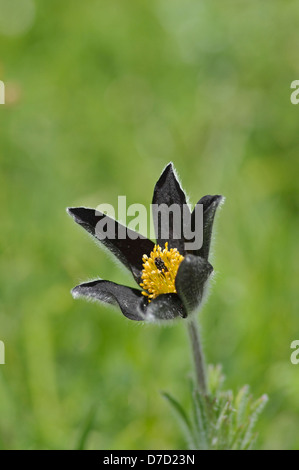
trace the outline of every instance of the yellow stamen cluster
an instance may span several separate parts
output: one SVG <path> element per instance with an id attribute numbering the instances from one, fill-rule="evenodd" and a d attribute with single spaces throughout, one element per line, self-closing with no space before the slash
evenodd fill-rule
<path id="1" fill-rule="evenodd" d="M 155 245 L 154 248 L 149 257 L 146 255 L 143 256 L 143 263 L 142 281 L 140 285 L 143 289 L 142 294 L 148 297 L 149 302 L 160 294 L 171 293 L 176 293 L 175 280 L 180 263 L 182 262 L 184 258 L 175 247 L 168 250 L 168 243 L 165 243 L 165 247 L 163 251 L 159 245 Z"/>

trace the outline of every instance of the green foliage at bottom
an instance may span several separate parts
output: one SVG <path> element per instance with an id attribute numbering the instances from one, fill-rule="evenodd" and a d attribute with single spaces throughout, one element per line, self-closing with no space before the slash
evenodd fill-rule
<path id="1" fill-rule="evenodd" d="M 236 395 L 230 390 L 223 390 L 224 377 L 220 366 L 209 366 L 208 370 L 209 394 L 206 398 L 193 385 L 192 396 L 192 415 L 190 419 L 188 414 L 177 400 L 167 393 L 163 395 L 169 402 L 179 418 L 182 429 L 186 437 L 190 449 L 205 450 L 246 450 L 253 448 L 257 434 L 253 431 L 258 418 L 269 398 L 265 394 L 255 401 L 250 393 L 248 385 L 243 386 Z"/>

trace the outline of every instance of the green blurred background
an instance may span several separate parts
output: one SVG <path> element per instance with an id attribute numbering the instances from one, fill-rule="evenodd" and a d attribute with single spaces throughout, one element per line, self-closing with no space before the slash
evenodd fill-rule
<path id="1" fill-rule="evenodd" d="M 117 195 L 127 195 L 127 203 L 151 203 L 153 187 L 164 166 L 172 159 L 193 204 L 204 194 L 221 193 L 227 198 L 217 220 L 213 259 L 216 275 L 209 300 L 200 315 L 206 357 L 209 363 L 222 363 L 227 386 L 234 390 L 248 382 L 255 397 L 267 392 L 270 399 L 259 425 L 259 448 L 299 449 L 299 367 L 290 363 L 290 342 L 299 338 L 298 297 L 298 141 L 299 107 L 290 104 L 290 83 L 299 77 L 299 6 L 297 1 L 169 0 L 36 1 L 30 0 L 0 0 L 0 79 L 6 83 L 6 105 L 0 105 L 0 193 L 1 207 L 0 338 L 6 345 L 6 364 L 0 366 L 0 446 L 5 449 L 71 449 L 77 447 L 92 414 L 94 418 L 84 444 L 87 449 L 173 449 L 185 447 L 178 425 L 160 391 L 165 389 L 189 405 L 189 377 L 192 369 L 186 332 L 182 323 L 164 328 L 135 324 L 109 308 L 71 298 L 70 289 L 79 282 L 98 277 L 134 286 L 132 279 L 101 251 L 65 213 L 66 206 L 84 205 L 94 207 L 101 203 L 117 204 Z"/>

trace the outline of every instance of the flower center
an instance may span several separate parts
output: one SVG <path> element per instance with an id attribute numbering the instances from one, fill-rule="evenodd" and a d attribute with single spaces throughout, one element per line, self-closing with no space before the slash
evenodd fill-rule
<path id="1" fill-rule="evenodd" d="M 142 259 L 143 261 L 142 281 L 140 285 L 143 289 L 142 294 L 148 297 L 149 302 L 160 294 L 171 293 L 176 293 L 175 280 L 180 263 L 182 262 L 184 258 L 175 247 L 168 250 L 168 243 L 165 243 L 165 247 L 163 251 L 159 245 L 155 245 L 153 250 L 150 254 L 150 256 L 144 255 Z"/>

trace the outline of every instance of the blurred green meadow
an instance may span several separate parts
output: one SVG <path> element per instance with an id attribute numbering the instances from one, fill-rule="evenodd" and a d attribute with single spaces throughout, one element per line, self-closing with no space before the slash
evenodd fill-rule
<path id="1" fill-rule="evenodd" d="M 183 437 L 161 391 L 170 392 L 188 406 L 192 365 L 184 322 L 168 327 L 140 325 L 105 306 L 72 299 L 70 289 L 80 282 L 99 277 L 134 286 L 134 281 L 67 216 L 65 207 L 80 205 L 94 207 L 102 203 L 116 204 L 118 195 L 126 195 L 128 203 L 150 204 L 155 183 L 167 162 L 173 161 L 193 205 L 205 194 L 223 194 L 227 199 L 217 218 L 212 260 L 216 273 L 208 302 L 199 316 L 207 362 L 223 365 L 227 387 L 234 389 L 248 383 L 255 397 L 267 392 L 269 401 L 257 428 L 259 432 L 257 447 L 269 449 L 299 449 L 299 365 L 290 364 L 291 342 L 299 337 L 298 273 L 299 269 L 298 240 L 299 107 L 290 103 L 290 83 L 299 78 L 299 6 L 297 1 L 169 0 L 114 0 L 66 1 L 0 0 L 0 78 L 6 85 L 6 105 L 0 105 L 0 197 L 1 204 L 0 339 L 5 343 L 6 365 L 0 365 L 0 445 L 2 449 L 185 449 Z"/>

